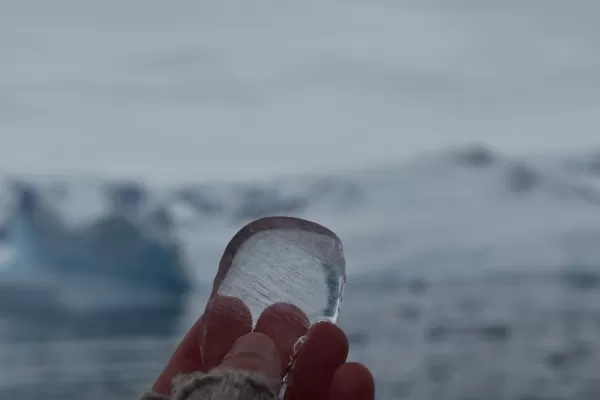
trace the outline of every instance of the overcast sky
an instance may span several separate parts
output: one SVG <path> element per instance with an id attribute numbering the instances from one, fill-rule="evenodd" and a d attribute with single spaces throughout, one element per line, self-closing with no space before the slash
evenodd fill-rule
<path id="1" fill-rule="evenodd" d="M 600 146 L 600 3 L 596 0 L 413 1 L 403 0 L 182 0 L 178 1 L 148 0 L 21 0 L 0 3 L 0 172 L 114 175 L 130 175 L 161 179 L 221 179 L 353 167 L 398 159 L 426 150 L 475 141 L 513 152 L 539 152 Z"/>

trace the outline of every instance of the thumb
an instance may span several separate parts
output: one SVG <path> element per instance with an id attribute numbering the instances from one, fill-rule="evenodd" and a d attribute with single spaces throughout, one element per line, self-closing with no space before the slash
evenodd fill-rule
<path id="1" fill-rule="evenodd" d="M 261 374 L 266 378 L 275 380 L 279 380 L 281 376 L 281 361 L 276 347 L 272 340 L 267 336 L 261 333 L 253 332 L 240 337 L 233 345 L 230 351 L 224 358 L 222 362 L 216 369 L 222 369 L 239 370 Z"/>

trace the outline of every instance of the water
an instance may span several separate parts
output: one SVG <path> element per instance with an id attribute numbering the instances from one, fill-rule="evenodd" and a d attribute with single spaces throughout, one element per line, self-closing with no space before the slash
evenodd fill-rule
<path id="1" fill-rule="evenodd" d="M 509 280 L 499 280 L 432 283 L 408 280 L 382 285 L 350 280 L 340 321 L 351 343 L 350 359 L 365 362 L 376 376 L 378 399 L 432 399 L 442 394 L 448 399 L 491 397 L 495 399 L 558 398 L 595 399 L 600 389 L 600 383 L 595 375 L 600 365 L 600 347 L 598 343 L 600 291 L 596 288 L 585 290 L 569 288 L 556 279 L 515 277 Z M 2 398 L 99 399 L 109 397 L 119 400 L 131 399 L 142 390 L 147 388 L 163 367 L 181 333 L 171 336 L 149 328 L 146 333 L 121 334 L 110 339 L 74 338 L 59 340 L 40 337 L 28 343 L 2 342 L 0 349 L 0 394 Z M 188 324 L 169 322 L 163 319 L 163 323 L 179 326 L 181 330 Z M 36 328 L 24 325 L 21 332 Z M 198 313 L 187 309 L 193 318 Z M 124 323 L 115 318 L 113 325 Z M 160 326 L 160 318 L 152 317 Z"/>
<path id="2" fill-rule="evenodd" d="M 75 340 L 19 345 L 2 345 L 0 352 L 3 373 L 0 382 L 0 393 L 3 398 L 15 398 L 36 399 L 40 398 L 59 399 L 75 399 L 79 398 L 100 399 L 104 398 L 133 399 L 148 387 L 154 377 L 160 372 L 174 347 L 174 340 L 147 338 L 141 336 L 134 339 L 106 340 Z"/>

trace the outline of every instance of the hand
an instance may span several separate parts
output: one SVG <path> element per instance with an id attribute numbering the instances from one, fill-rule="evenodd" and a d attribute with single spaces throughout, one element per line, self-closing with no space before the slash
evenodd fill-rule
<path id="1" fill-rule="evenodd" d="M 178 374 L 199 371 L 205 372 L 221 368 L 257 372 L 280 383 L 285 373 L 298 338 L 307 335 L 296 356 L 295 363 L 289 377 L 284 400 L 374 400 L 374 384 L 372 376 L 367 368 L 358 363 L 346 362 L 348 351 L 348 341 L 341 329 L 332 323 L 317 323 L 308 330 L 308 320 L 300 310 L 292 305 L 280 303 L 268 307 L 259 318 L 253 332 L 251 312 L 239 299 L 228 297 L 219 297 L 208 304 L 206 312 L 194 325 L 185 336 L 166 367 L 153 386 L 153 392 L 166 395 L 170 393 L 173 378 Z"/>

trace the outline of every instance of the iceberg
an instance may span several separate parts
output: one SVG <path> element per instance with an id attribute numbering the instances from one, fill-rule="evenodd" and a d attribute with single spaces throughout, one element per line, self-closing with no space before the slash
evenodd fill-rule
<path id="1" fill-rule="evenodd" d="M 11 216 L 4 223 L 2 240 L 4 248 L 11 250 L 12 256 L 0 271 L 0 312 L 17 311 L 45 312 L 49 309 L 64 309 L 117 308 L 139 306 L 178 304 L 191 287 L 184 259 L 176 240 L 170 237 L 168 230 L 150 232 L 128 214 L 119 209 L 117 200 L 108 214 L 80 226 L 70 226 L 62 221 L 57 210 L 47 203 L 35 187 L 24 184 L 13 184 L 13 199 Z"/>

